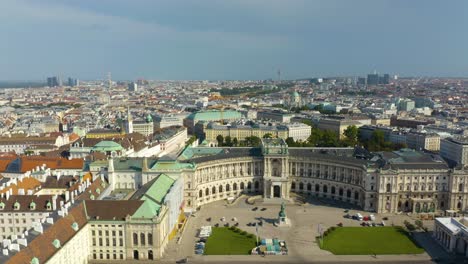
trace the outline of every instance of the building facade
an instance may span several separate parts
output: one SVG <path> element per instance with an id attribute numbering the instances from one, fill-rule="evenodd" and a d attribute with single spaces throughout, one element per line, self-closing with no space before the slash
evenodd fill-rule
<path id="1" fill-rule="evenodd" d="M 176 159 L 162 159 L 152 162 L 148 161 L 147 168 L 140 171 L 120 171 L 114 168 L 111 182 L 120 188 L 132 188 L 145 183 L 161 173 L 184 178 L 184 199 L 187 210 L 194 210 L 198 207 L 218 200 L 232 199 L 243 193 L 262 193 L 264 198 L 289 199 L 294 195 L 304 195 L 339 200 L 356 205 L 368 211 L 395 213 L 400 212 L 425 213 L 440 212 L 447 210 L 468 211 L 468 171 L 450 168 L 439 156 L 408 149 L 391 152 L 360 154 L 361 149 L 347 148 L 295 148 L 287 147 L 282 139 L 263 139 L 261 148 L 188 148 Z"/>

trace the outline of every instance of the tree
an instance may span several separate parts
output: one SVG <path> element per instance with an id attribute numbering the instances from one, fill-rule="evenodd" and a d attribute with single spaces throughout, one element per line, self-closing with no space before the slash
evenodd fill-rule
<path id="1" fill-rule="evenodd" d="M 224 138 L 222 135 L 218 135 L 216 138 L 217 142 L 218 142 L 218 146 L 223 146 Z"/>
<path id="2" fill-rule="evenodd" d="M 225 139 L 225 143 L 223 143 L 227 146 L 232 146 L 232 140 L 230 136 L 226 136 Z"/>
<path id="3" fill-rule="evenodd" d="M 259 146 L 261 143 L 261 139 L 259 137 L 253 136 L 249 136 L 251 137 L 246 137 L 244 142 L 246 146 L 255 147 Z"/>
<path id="4" fill-rule="evenodd" d="M 272 138 L 273 137 L 271 133 L 267 133 L 262 137 L 265 138 Z"/>
<path id="5" fill-rule="evenodd" d="M 238 142 L 239 143 L 237 138 L 235 137 L 232 142 L 233 144 L 233 146 L 238 146 Z"/>
<path id="6" fill-rule="evenodd" d="M 296 145 L 296 143 L 292 137 L 288 137 L 285 141 L 289 147 L 295 147 Z"/>
<path id="7" fill-rule="evenodd" d="M 355 145 L 357 144 L 358 134 L 358 128 L 354 125 L 350 126 L 349 126 L 344 130 L 344 134 L 346 138 L 347 143 L 348 143 L 351 145 Z"/>

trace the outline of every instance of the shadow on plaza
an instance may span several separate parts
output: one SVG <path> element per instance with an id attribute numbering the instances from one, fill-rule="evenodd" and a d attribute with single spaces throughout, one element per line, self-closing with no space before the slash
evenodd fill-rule
<path id="1" fill-rule="evenodd" d="M 356 205 L 354 205 L 344 201 L 336 200 L 330 198 L 326 198 L 313 196 L 303 195 L 297 194 L 294 198 L 295 202 L 301 204 L 308 204 L 318 206 L 329 206 L 337 208 L 357 210 L 361 210 L 363 209 Z"/>
<path id="2" fill-rule="evenodd" d="M 463 256 L 451 254 L 445 251 L 432 237 L 432 231 L 430 232 L 413 232 L 412 239 L 416 241 L 418 245 L 424 248 L 427 253 L 435 263 L 445 263 L 449 264 L 462 263 L 468 263 L 468 259 Z"/>

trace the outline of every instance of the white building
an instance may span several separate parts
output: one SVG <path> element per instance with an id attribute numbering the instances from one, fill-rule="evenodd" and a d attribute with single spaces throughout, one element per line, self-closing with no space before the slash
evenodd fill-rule
<path id="1" fill-rule="evenodd" d="M 287 124 L 286 126 L 288 129 L 288 137 L 292 138 L 296 141 L 300 140 L 301 141 L 306 141 L 309 137 L 311 134 L 311 127 L 308 125 L 301 123 L 293 123 L 291 124 Z"/>
<path id="2" fill-rule="evenodd" d="M 434 230 L 433 235 L 434 239 L 446 250 L 453 253 L 457 254 L 461 254 L 468 257 L 468 217 L 457 218 L 449 217 L 442 217 L 440 218 L 436 218 Z"/>
<path id="3" fill-rule="evenodd" d="M 468 164 L 468 138 L 464 137 L 462 138 L 447 138 L 441 140 L 440 152 L 441 156 L 458 164 L 464 166 Z"/>

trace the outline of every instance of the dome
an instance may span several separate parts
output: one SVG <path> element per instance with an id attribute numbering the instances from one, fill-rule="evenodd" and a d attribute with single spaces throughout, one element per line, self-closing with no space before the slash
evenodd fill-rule
<path id="1" fill-rule="evenodd" d="M 146 122 L 149 123 L 153 122 L 153 118 L 152 118 L 151 114 L 148 114 L 146 117 Z"/>
<path id="2" fill-rule="evenodd" d="M 300 97 L 299 93 L 296 91 L 295 90 L 292 94 L 293 97 Z"/>

